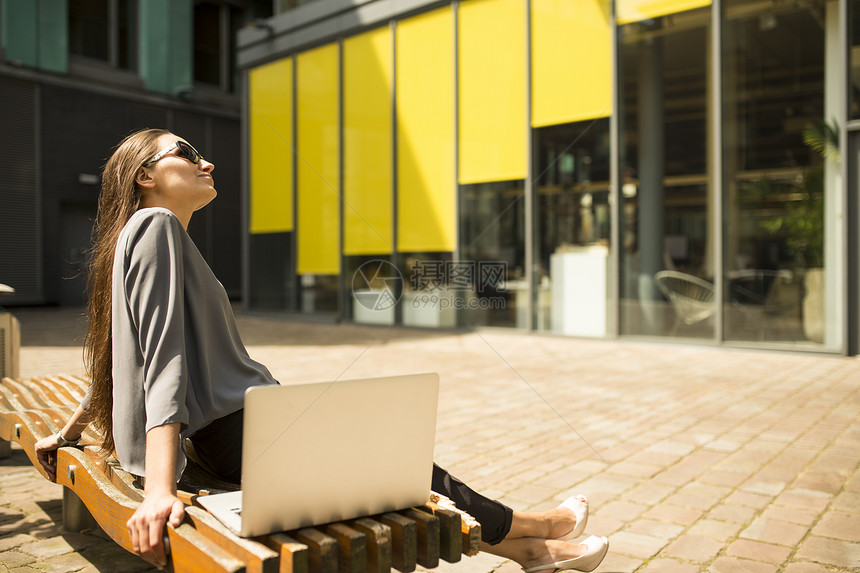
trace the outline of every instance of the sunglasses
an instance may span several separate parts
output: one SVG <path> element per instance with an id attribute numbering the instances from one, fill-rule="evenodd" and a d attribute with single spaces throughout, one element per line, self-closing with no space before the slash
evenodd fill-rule
<path id="1" fill-rule="evenodd" d="M 195 164 L 198 164 L 200 160 L 204 159 L 202 155 L 191 145 L 183 141 L 177 141 L 164 149 L 145 163 L 144 166 L 149 166 L 155 163 L 164 157 L 175 148 L 179 150 L 177 157 L 185 158 Z"/>

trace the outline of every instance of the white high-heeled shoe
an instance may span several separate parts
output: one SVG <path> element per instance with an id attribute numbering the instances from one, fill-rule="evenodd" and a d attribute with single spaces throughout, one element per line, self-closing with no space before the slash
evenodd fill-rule
<path id="1" fill-rule="evenodd" d="M 561 537 L 566 537 L 577 538 L 583 534 L 588 518 L 588 505 L 586 496 L 577 495 L 568 498 L 557 507 L 571 510 L 574 514 L 576 518 L 575 528 Z M 586 500 L 585 503 L 579 500 L 580 497 Z"/>
<path id="2" fill-rule="evenodd" d="M 593 571 L 602 561 L 608 551 L 609 544 L 607 537 L 602 537 L 590 536 L 581 543 L 588 547 L 587 551 L 582 555 L 576 558 L 559 561 L 536 566 L 524 569 L 524 573 L 532 573 L 545 570 L 571 570 L 587 572 Z"/>

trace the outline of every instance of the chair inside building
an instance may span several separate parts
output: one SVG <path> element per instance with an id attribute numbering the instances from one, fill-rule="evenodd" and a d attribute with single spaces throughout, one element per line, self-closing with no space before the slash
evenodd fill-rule
<path id="1" fill-rule="evenodd" d="M 673 336 L 680 324 L 691 325 L 699 323 L 714 315 L 715 309 L 715 290 L 713 284 L 696 276 L 673 270 L 664 270 L 655 274 L 655 280 L 659 288 L 671 303 L 676 314 L 676 320 L 672 330 Z"/>

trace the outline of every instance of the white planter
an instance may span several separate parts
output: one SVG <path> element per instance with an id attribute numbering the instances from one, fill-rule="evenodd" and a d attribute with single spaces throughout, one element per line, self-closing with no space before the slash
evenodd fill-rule
<path id="1" fill-rule="evenodd" d="M 449 328 L 456 326 L 456 320 L 455 295 L 450 291 L 440 290 L 438 291 L 430 291 L 408 292 L 403 295 L 403 308 L 402 317 L 404 326 L 432 327 L 436 328 L 445 327 Z"/>
<path id="2" fill-rule="evenodd" d="M 353 292 L 353 321 L 359 324 L 390 325 L 394 325 L 395 315 L 395 305 L 388 306 L 389 302 L 383 298 L 383 291 L 377 291 L 376 290 L 358 290 Z"/>

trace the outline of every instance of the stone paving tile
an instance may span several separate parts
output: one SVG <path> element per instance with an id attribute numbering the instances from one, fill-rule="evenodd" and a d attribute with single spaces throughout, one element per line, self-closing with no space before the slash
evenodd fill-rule
<path id="1" fill-rule="evenodd" d="M 803 526 L 807 528 L 820 518 L 820 514 L 812 511 L 801 508 L 771 505 L 761 513 L 760 518 L 791 523 Z"/>
<path id="2" fill-rule="evenodd" d="M 846 486 L 845 490 L 834 498 L 830 507 L 833 509 L 847 511 L 855 513 L 860 513 L 860 493 L 851 492 Z"/>
<path id="3" fill-rule="evenodd" d="M 649 561 L 647 565 L 640 571 L 643 573 L 700 573 L 700 569 L 698 565 L 684 563 L 671 559 L 660 558 Z"/>
<path id="4" fill-rule="evenodd" d="M 622 531 L 613 535 L 610 542 L 612 551 L 627 556 L 647 560 L 654 556 L 667 544 L 667 540 L 664 538 L 630 532 L 628 531 Z"/>
<path id="5" fill-rule="evenodd" d="M 779 495 L 773 502 L 777 505 L 782 505 L 794 507 L 802 509 L 808 509 L 816 511 L 823 511 L 832 500 L 832 495 L 827 493 L 813 490 L 792 488 Z"/>
<path id="6" fill-rule="evenodd" d="M 727 555 L 760 561 L 773 564 L 781 564 L 787 559 L 791 552 L 789 548 L 779 546 L 755 541 L 743 540 L 738 540 L 731 543 L 726 551 Z"/>
<path id="7" fill-rule="evenodd" d="M 860 359 L 839 357 L 630 342 L 579 340 L 502 331 L 444 332 L 294 322 L 257 313 L 239 313 L 238 325 L 251 355 L 268 366 L 278 380 L 287 383 L 435 370 L 441 377 L 436 459 L 463 480 L 518 509 L 548 509 L 577 492 L 589 495 L 592 510 L 586 534 L 610 536 L 610 553 L 597 572 L 823 573 L 860 570 L 860 542 L 856 519 L 860 510 Z M 19 450 L 0 462 L 0 571 L 156 571 L 100 535 L 72 535 L 61 530 L 60 489 L 42 479 Z M 22 376 L 64 372 L 80 375 L 83 326 L 80 310 L 22 309 Z M 510 561 L 484 554 L 440 567 L 440 573 L 516 573 L 520 569 Z"/>
<path id="8" fill-rule="evenodd" d="M 763 518 L 759 517 L 740 533 L 740 537 L 746 539 L 768 543 L 793 547 L 797 545 L 808 533 L 808 529 L 802 526 L 776 520 Z"/>
<path id="9" fill-rule="evenodd" d="M 661 521 L 687 526 L 692 524 L 701 517 L 702 511 L 692 508 L 685 508 L 664 503 L 653 508 L 644 515 L 646 517 Z"/>
<path id="10" fill-rule="evenodd" d="M 710 563 L 722 549 L 724 545 L 716 540 L 706 537 L 688 534 L 684 534 L 677 538 L 661 552 L 660 557 L 673 557 L 685 561 L 703 564 Z"/>
<path id="11" fill-rule="evenodd" d="M 773 573 L 779 570 L 775 566 L 764 563 L 730 557 L 719 557 L 707 570 L 708 573 Z"/>
<path id="12" fill-rule="evenodd" d="M 829 573 L 837 570 L 828 568 L 816 563 L 806 562 L 791 563 L 783 569 L 783 573 Z"/>
<path id="13" fill-rule="evenodd" d="M 851 569 L 856 570 L 860 569 L 860 545 L 848 542 L 820 537 L 810 536 L 802 543 L 796 554 L 797 558 Z"/>
<path id="14" fill-rule="evenodd" d="M 856 513 L 850 513 L 838 511 L 828 511 L 821 519 L 811 531 L 812 535 L 855 542 L 860 542 L 860 516 Z"/>
<path id="15" fill-rule="evenodd" d="M 688 534 L 706 537 L 716 540 L 724 544 L 728 541 L 736 537 L 743 525 L 735 523 L 704 518 L 696 522 L 687 532 Z"/>

